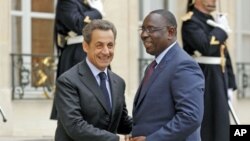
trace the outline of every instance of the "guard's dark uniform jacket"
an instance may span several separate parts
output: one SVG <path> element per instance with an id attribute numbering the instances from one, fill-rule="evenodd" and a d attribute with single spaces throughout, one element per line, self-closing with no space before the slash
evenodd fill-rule
<path id="1" fill-rule="evenodd" d="M 75 43 L 67 43 L 68 39 L 71 38 L 71 39 L 82 35 L 82 30 L 84 26 L 92 20 L 95 19 L 101 19 L 102 17 L 100 13 L 95 9 L 88 6 L 84 1 L 85 0 L 58 0 L 56 11 L 55 26 L 55 39 L 56 45 L 58 50 L 59 60 L 57 68 L 57 77 L 73 66 L 81 61 L 86 57 L 86 53 L 83 50 L 82 45 L 82 41 Z M 51 116 L 51 119 L 56 119 L 56 110 L 54 104 L 53 105 Z"/>
<path id="2" fill-rule="evenodd" d="M 230 57 L 225 42 L 228 36 L 226 32 L 219 28 L 210 26 L 205 22 L 209 19 L 213 20 L 213 16 L 202 13 L 195 8 L 189 12 L 182 18 L 183 22 L 182 29 L 182 37 L 184 50 L 192 56 L 201 57 L 205 57 L 205 60 L 199 60 L 198 62 L 203 71 L 205 78 L 205 83 L 204 112 L 204 116 L 201 128 L 201 133 L 202 141 L 229 141 L 229 127 L 230 123 L 229 118 L 229 108 L 227 103 L 228 99 L 227 94 L 227 89 L 229 88 L 236 89 L 236 84 Z M 214 60 L 208 58 L 210 58 L 216 59 Z"/>

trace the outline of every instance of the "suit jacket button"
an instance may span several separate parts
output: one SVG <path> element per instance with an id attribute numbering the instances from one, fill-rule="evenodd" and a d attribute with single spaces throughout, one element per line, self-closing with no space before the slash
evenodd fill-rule
<path id="1" fill-rule="evenodd" d="M 106 116 L 104 117 L 105 121 L 110 122 L 110 120 L 109 116 Z"/>

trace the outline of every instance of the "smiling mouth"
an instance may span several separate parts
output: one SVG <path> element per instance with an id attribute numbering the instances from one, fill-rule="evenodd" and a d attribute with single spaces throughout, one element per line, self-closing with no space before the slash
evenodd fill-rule
<path id="1" fill-rule="evenodd" d="M 148 41 L 144 41 L 144 45 L 147 46 L 153 45 L 152 44 L 152 42 Z"/>
<path id="2" fill-rule="evenodd" d="M 103 62 L 108 62 L 109 58 L 107 57 L 103 58 L 98 58 Z"/>
<path id="3" fill-rule="evenodd" d="M 216 6 L 214 5 L 207 5 L 207 7 L 212 8 L 216 8 Z"/>

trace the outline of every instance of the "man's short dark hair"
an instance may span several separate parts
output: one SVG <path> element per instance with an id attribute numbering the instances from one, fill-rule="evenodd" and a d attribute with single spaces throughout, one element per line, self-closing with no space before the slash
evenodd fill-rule
<path id="1" fill-rule="evenodd" d="M 172 26 L 176 28 L 177 28 L 177 22 L 175 16 L 169 11 L 165 9 L 157 9 L 159 10 L 155 10 L 149 13 L 151 14 L 155 13 L 159 14 L 166 19 L 166 22 L 168 26 Z"/>

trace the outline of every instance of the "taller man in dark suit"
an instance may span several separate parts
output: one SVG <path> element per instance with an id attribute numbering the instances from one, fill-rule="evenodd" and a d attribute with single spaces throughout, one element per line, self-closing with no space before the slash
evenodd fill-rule
<path id="1" fill-rule="evenodd" d="M 230 56 L 227 48 L 226 41 L 228 37 L 229 25 L 228 27 L 227 21 L 224 15 L 220 13 L 215 20 L 211 14 L 216 8 L 216 0 L 195 0 L 195 3 L 189 3 L 189 10 L 183 18 L 182 32 L 183 46 L 184 50 L 193 57 L 199 64 L 204 73 L 205 79 L 204 111 L 204 116 L 201 127 L 201 133 L 202 141 L 229 141 L 229 127 L 230 123 L 229 118 L 229 113 L 228 100 L 232 91 L 236 89 L 236 84 L 232 66 Z"/>
<path id="2" fill-rule="evenodd" d="M 94 20 L 84 27 L 83 31 L 84 41 L 83 48 L 87 55 L 86 59 L 61 75 L 57 80 L 55 100 L 56 108 L 58 112 L 58 124 L 55 136 L 55 141 L 123 141 L 124 138 L 119 138 L 118 134 L 126 134 L 130 133 L 132 126 L 132 121 L 127 112 L 124 93 L 125 91 L 125 83 L 123 79 L 107 68 L 112 60 L 114 55 L 115 42 L 116 36 L 116 30 L 113 24 L 107 21 L 101 20 Z"/>
<path id="3" fill-rule="evenodd" d="M 63 73 L 84 59 L 85 59 L 86 55 L 82 48 L 82 40 L 83 42 L 82 30 L 84 26 L 94 19 L 101 19 L 103 15 L 103 11 L 101 3 L 100 4 L 101 0 L 96 0 L 95 4 L 92 1 L 94 0 L 58 0 L 56 9 L 55 26 L 55 41 L 58 53 L 59 59 L 57 67 L 57 78 Z M 57 119 L 57 112 L 55 108 L 54 103 L 53 105 L 50 119 Z"/>
<path id="4" fill-rule="evenodd" d="M 134 100 L 133 115 L 132 141 L 200 141 L 200 126 L 203 115 L 203 108 L 204 78 L 201 70 L 198 64 L 180 47 L 176 41 L 176 34 L 177 25 L 176 20 L 173 14 L 166 10 L 154 10 L 144 20 L 141 29 L 141 38 L 147 52 L 155 57 L 155 66 L 151 65 L 146 69 L 144 78 L 140 85 Z"/>

